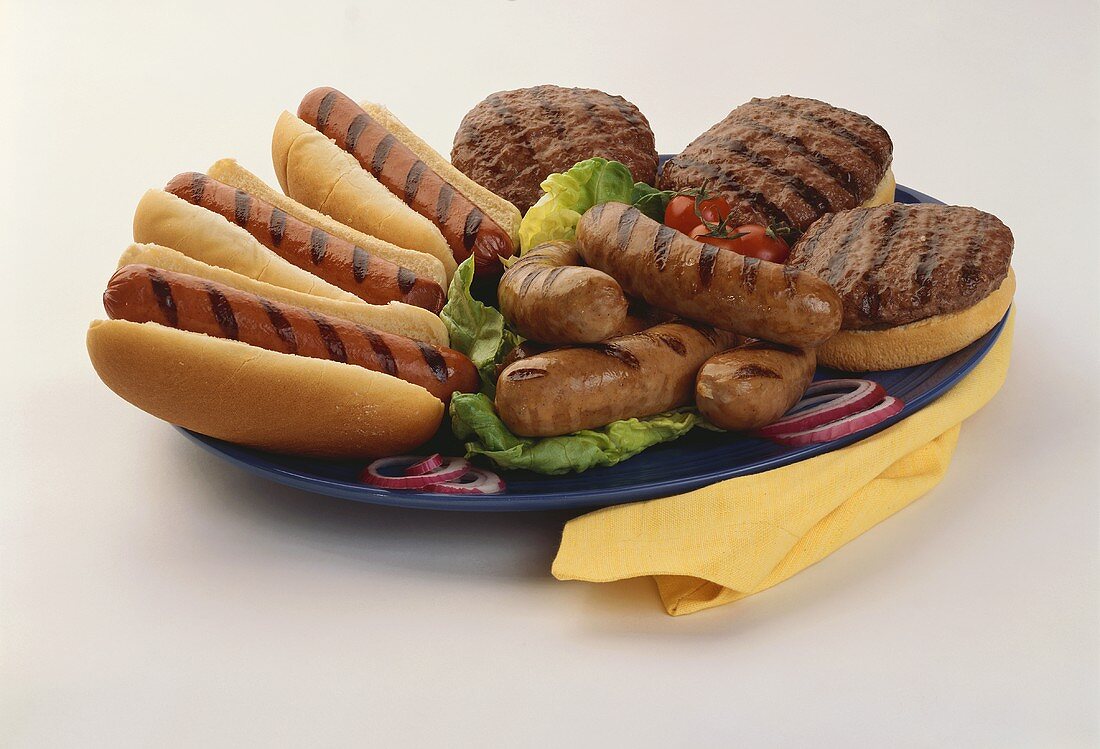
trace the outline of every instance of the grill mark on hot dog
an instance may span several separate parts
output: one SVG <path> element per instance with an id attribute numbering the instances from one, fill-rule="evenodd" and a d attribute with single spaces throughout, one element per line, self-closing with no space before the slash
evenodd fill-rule
<path id="1" fill-rule="evenodd" d="M 861 137 L 830 117 L 801 109 L 793 109 L 789 103 L 776 99 L 769 99 L 756 102 L 757 104 L 773 110 L 782 110 L 793 114 L 800 119 L 816 124 L 837 135 L 847 141 L 864 155 L 877 164 L 880 158 L 876 150 Z"/>
<path id="2" fill-rule="evenodd" d="M 716 246 L 704 243 L 700 251 L 699 268 L 700 281 L 703 287 L 707 288 L 711 285 L 716 261 L 721 249 Z"/>
<path id="3" fill-rule="evenodd" d="M 284 236 L 287 214 L 277 207 L 273 207 L 268 223 L 268 227 L 272 242 L 277 247 L 281 245 Z"/>
<path id="4" fill-rule="evenodd" d="M 547 370 L 536 368 L 523 368 L 513 370 L 507 374 L 507 380 L 515 382 L 545 377 L 548 373 Z"/>
<path id="5" fill-rule="evenodd" d="M 370 254 L 363 248 L 357 245 L 353 247 L 352 256 L 352 262 L 353 276 L 357 282 L 361 282 L 367 277 L 370 260 Z M 400 271 L 405 269 L 401 267 L 398 273 L 398 280 L 400 285 Z M 407 293 L 408 289 L 402 288 L 402 293 Z"/>
<path id="6" fill-rule="evenodd" d="M 306 311 L 314 322 L 325 345 L 330 359 L 347 364 L 347 356 L 344 344 L 337 331 L 324 319 L 312 311 Z"/>
<path id="7" fill-rule="evenodd" d="M 687 348 L 683 341 L 674 335 L 669 333 L 661 332 L 651 334 L 652 336 L 665 345 L 679 356 L 684 357 L 687 355 Z"/>
<path id="8" fill-rule="evenodd" d="M 251 214 L 251 206 L 252 200 L 250 195 L 242 190 L 236 189 L 234 197 L 234 221 L 238 226 L 245 227 Z"/>
<path id="9" fill-rule="evenodd" d="M 740 272 L 740 282 L 746 292 L 750 294 L 754 292 L 760 260 L 754 257 L 743 256 Z"/>
<path id="10" fill-rule="evenodd" d="M 672 242 L 678 233 L 674 228 L 661 224 L 654 236 L 653 247 L 654 260 L 659 271 L 663 271 L 666 266 Z M 635 221 L 637 219 L 638 210 L 631 208 L 626 212 L 631 212 L 635 214 Z"/>
<path id="11" fill-rule="evenodd" d="M 354 151 L 361 135 L 371 122 L 371 118 L 364 113 L 356 116 L 349 125 L 345 139 L 346 149 L 350 152 Z"/>
<path id="12" fill-rule="evenodd" d="M 172 292 L 171 286 L 155 268 L 149 267 L 147 272 L 158 307 L 170 326 L 178 328 L 178 310 Z"/>
<path id="13" fill-rule="evenodd" d="M 719 337 L 717 331 L 711 326 L 693 320 L 685 319 L 676 320 L 676 324 L 682 325 L 693 329 L 713 344 L 717 342 Z"/>
<path id="14" fill-rule="evenodd" d="M 449 217 L 454 190 L 452 186 L 444 181 L 440 188 L 435 207 L 436 219 L 437 223 L 441 224 L 446 222 Z"/>
<path id="15" fill-rule="evenodd" d="M 201 203 L 208 179 L 206 175 L 201 173 L 193 173 L 191 179 L 190 188 L 193 199 L 192 202 L 196 204 Z"/>
<path id="16" fill-rule="evenodd" d="M 732 376 L 737 379 L 761 378 L 782 379 L 782 376 L 772 368 L 763 365 L 753 364 L 746 364 L 737 368 L 734 372 Z"/>
<path id="17" fill-rule="evenodd" d="M 446 361 L 436 348 L 422 341 L 415 341 L 416 344 L 425 362 L 436 379 L 442 383 L 446 383 L 448 374 Z"/>
<path id="18" fill-rule="evenodd" d="M 370 172 L 377 178 L 384 166 L 390 151 L 395 142 L 395 137 L 388 132 L 379 143 L 374 152 L 372 158 Z"/>
<path id="19" fill-rule="evenodd" d="M 417 159 L 409 170 L 404 187 L 404 201 L 407 203 L 412 203 L 419 189 L 421 177 L 426 168 L 426 164 L 421 160 Z"/>
<path id="20" fill-rule="evenodd" d="M 640 368 L 640 362 L 634 354 L 625 348 L 615 343 L 599 343 L 593 346 L 594 350 L 619 361 L 631 369 L 636 369 Z"/>
<path id="21" fill-rule="evenodd" d="M 203 285 L 209 299 L 214 316 L 225 337 L 236 340 L 239 334 L 238 324 L 231 305 L 222 292 L 212 284 L 207 282 Z"/>
<path id="22" fill-rule="evenodd" d="M 471 250 L 476 239 L 478 229 L 482 221 L 483 215 L 480 209 L 474 206 L 466 216 L 463 234 L 463 244 L 467 252 Z"/>
<path id="23" fill-rule="evenodd" d="M 538 276 L 545 272 L 547 268 L 542 266 L 541 268 L 529 269 L 526 275 L 521 283 L 519 292 L 521 296 L 525 295 Z"/>
<path id="24" fill-rule="evenodd" d="M 417 277 L 414 272 L 404 266 L 399 266 L 397 273 L 397 281 L 399 288 L 403 293 L 408 294 L 412 289 L 416 283 Z"/>
<path id="25" fill-rule="evenodd" d="M 280 339 L 285 343 L 291 354 L 296 354 L 298 350 L 298 342 L 292 326 L 279 308 L 274 304 L 265 298 L 261 297 L 256 297 L 266 312 L 271 323 Z"/>
<path id="26" fill-rule="evenodd" d="M 318 106 L 317 117 L 317 130 L 327 127 L 329 117 L 336 100 L 338 93 L 334 90 L 326 94 L 321 100 Z"/>
<path id="27" fill-rule="evenodd" d="M 827 175 L 840 187 L 852 196 L 854 200 L 858 200 L 860 188 L 853 178 L 851 173 L 825 155 L 809 149 L 798 137 L 778 132 L 763 124 L 750 119 L 740 118 L 736 122 L 759 132 L 766 137 L 781 142 L 793 152 L 805 158 L 816 166 L 822 172 Z"/>
<path id="28" fill-rule="evenodd" d="M 785 285 L 784 289 L 786 293 L 792 296 L 797 295 L 797 283 L 801 273 L 798 268 L 788 265 L 783 265 L 783 274 Z"/>
<path id="29" fill-rule="evenodd" d="M 624 246 L 628 245 L 630 237 L 638 221 L 639 213 L 635 211 L 623 211 L 619 218 L 616 237 L 619 245 Z"/>
<path id="30" fill-rule="evenodd" d="M 324 259 L 327 253 L 327 240 L 328 236 L 327 232 L 317 228 L 312 228 L 309 241 L 311 260 L 315 265 L 319 265 Z"/>
<path id="31" fill-rule="evenodd" d="M 543 293 L 548 293 L 550 289 L 554 284 L 556 280 L 567 268 L 566 266 L 558 266 L 549 270 L 544 279 L 541 287 Z"/>
<path id="32" fill-rule="evenodd" d="M 601 221 L 606 208 L 607 203 L 601 203 L 591 208 L 584 215 L 591 213 L 594 221 L 599 222 Z"/>
<path id="33" fill-rule="evenodd" d="M 398 367 L 392 351 L 385 341 L 376 331 L 361 325 L 357 325 L 358 329 L 366 339 L 374 354 L 380 363 L 382 370 L 387 374 L 398 376 Z"/>

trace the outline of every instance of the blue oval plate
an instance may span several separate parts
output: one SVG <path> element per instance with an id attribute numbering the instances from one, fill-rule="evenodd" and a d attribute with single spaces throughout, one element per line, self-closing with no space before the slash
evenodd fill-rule
<path id="1" fill-rule="evenodd" d="M 697 429 L 673 442 L 658 445 L 618 465 L 561 476 L 546 476 L 525 471 L 503 471 L 508 491 L 497 495 L 470 497 L 380 489 L 360 484 L 357 479 L 363 463 L 335 462 L 266 453 L 181 429 L 182 433 L 212 453 L 259 476 L 308 491 L 362 502 L 413 508 L 478 511 L 521 511 L 587 508 L 651 499 L 686 492 L 718 481 L 777 468 L 852 444 L 909 416 L 939 397 L 976 366 L 996 341 L 1004 325 L 1004 319 L 991 332 L 958 353 L 927 365 L 863 375 L 882 384 L 888 393 L 903 400 L 905 408 L 894 417 L 856 435 L 823 444 L 791 449 L 768 441 L 736 433 L 718 433 Z M 444 431 L 422 451 L 456 455 L 464 454 L 463 445 Z M 895 200 L 906 203 L 941 203 L 937 199 L 898 185 Z M 855 375 L 819 368 L 816 379 Z"/>

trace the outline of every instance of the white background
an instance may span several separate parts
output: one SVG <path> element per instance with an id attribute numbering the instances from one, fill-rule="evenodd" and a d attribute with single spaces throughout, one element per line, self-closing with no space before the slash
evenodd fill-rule
<path id="1" fill-rule="evenodd" d="M 0 731 L 5 746 L 593 746 L 1091 746 L 1097 741 L 1098 268 L 1098 15 L 1096 2 L 872 3 L 599 3 L 489 0 L 459 3 L 181 3 L 155 10 L 148 4 L 0 3 L 0 221 L 5 268 L 0 475 Z M 477 515 L 400 511 L 326 499 L 251 479 L 115 397 L 94 377 L 83 347 L 84 330 L 129 233 L 133 207 L 144 189 L 228 155 L 270 179 L 269 138 L 276 115 L 318 84 L 384 103 L 444 153 L 463 114 L 490 91 L 548 82 L 597 87 L 632 99 L 649 116 L 662 151 L 675 151 L 747 98 L 788 92 L 820 98 L 870 115 L 892 134 L 899 182 L 1000 216 L 1015 230 L 1018 316 L 1015 356 L 1006 386 L 993 403 L 965 425 L 954 464 L 943 483 L 914 505 L 794 580 L 740 603 L 676 620 L 664 615 L 649 579 L 606 585 L 555 582 L 548 573 L 565 514 Z"/>

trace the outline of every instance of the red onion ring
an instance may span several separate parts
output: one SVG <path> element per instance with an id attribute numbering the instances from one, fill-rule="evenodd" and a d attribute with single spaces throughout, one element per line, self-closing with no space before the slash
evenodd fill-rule
<path id="1" fill-rule="evenodd" d="M 758 430 L 759 435 L 766 437 L 809 430 L 859 412 L 882 401 L 886 394 L 884 388 L 876 382 L 860 379 L 836 379 L 812 383 L 805 392 L 802 398 L 783 418 Z"/>
<path id="2" fill-rule="evenodd" d="M 814 427 L 808 430 L 769 435 L 769 438 L 779 443 L 790 446 L 802 446 L 835 440 L 871 427 L 899 413 L 904 405 L 900 399 L 887 395 L 881 402 L 871 408 L 854 413 L 832 422 Z"/>
<path id="3" fill-rule="evenodd" d="M 415 476 L 429 473 L 441 467 L 443 463 L 443 455 L 436 453 L 406 468 L 404 472 L 406 476 Z"/>
<path id="4" fill-rule="evenodd" d="M 463 495 L 481 495 L 496 494 L 505 490 L 505 482 L 496 474 L 486 470 L 477 468 L 470 468 L 461 476 L 456 479 L 432 484 L 426 487 L 426 491 L 437 493 Z"/>
<path id="5" fill-rule="evenodd" d="M 460 477 L 472 468 L 469 462 L 462 458 L 453 457 L 444 459 L 439 467 L 424 474 L 395 476 L 382 474 L 382 471 L 399 466 L 410 466 L 424 461 L 423 457 L 406 455 L 379 459 L 368 465 L 360 475 L 360 480 L 365 483 L 387 489 L 409 489 L 422 488 L 432 484 L 449 481 Z"/>

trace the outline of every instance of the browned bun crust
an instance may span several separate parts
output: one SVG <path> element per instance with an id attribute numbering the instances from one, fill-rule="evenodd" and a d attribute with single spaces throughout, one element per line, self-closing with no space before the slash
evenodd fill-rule
<path id="1" fill-rule="evenodd" d="M 1015 289 L 1015 274 L 1010 268 L 1007 276 L 998 288 L 978 303 L 960 312 L 941 314 L 911 323 L 883 330 L 842 330 L 818 349 L 818 363 L 836 369 L 855 372 L 888 370 L 924 364 L 955 353 L 989 332 L 1002 318 L 1011 304 Z"/>
<path id="2" fill-rule="evenodd" d="M 150 323 L 137 323 L 121 320 L 92 321 L 86 339 L 91 362 L 104 383 L 125 400 L 157 417 L 205 435 L 269 451 L 328 458 L 365 458 L 392 455 L 414 450 L 433 436 L 440 424 L 445 406 L 425 389 L 389 375 L 346 364 L 271 351 L 232 340 L 217 338 Z"/>

